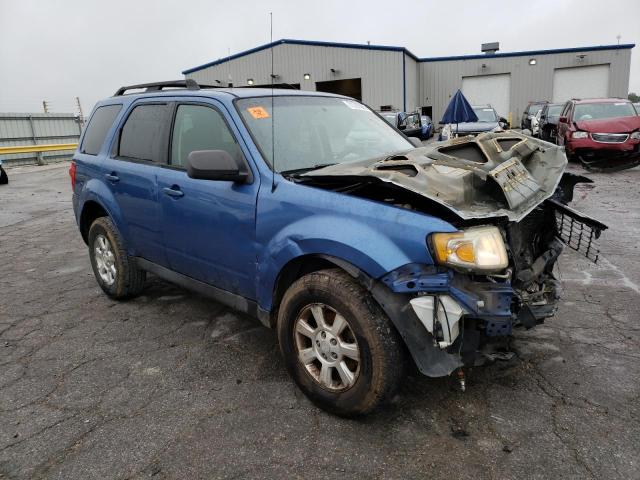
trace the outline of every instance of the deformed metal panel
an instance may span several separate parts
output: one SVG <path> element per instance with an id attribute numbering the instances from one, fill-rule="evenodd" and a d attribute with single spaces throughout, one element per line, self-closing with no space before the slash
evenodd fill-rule
<path id="1" fill-rule="evenodd" d="M 424 197 L 446 208 L 463 220 L 503 217 L 516 222 L 520 221 L 538 205 L 553 195 L 561 179 L 568 162 L 561 147 L 513 132 L 499 133 L 484 133 L 476 137 L 463 137 L 443 143 L 436 143 L 376 161 L 368 160 L 336 164 L 301 174 L 302 179 L 344 179 L 349 182 L 358 179 L 369 179 L 389 183 Z"/>

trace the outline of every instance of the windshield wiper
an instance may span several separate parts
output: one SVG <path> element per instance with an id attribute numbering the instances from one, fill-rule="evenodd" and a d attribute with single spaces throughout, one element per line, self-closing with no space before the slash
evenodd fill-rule
<path id="1" fill-rule="evenodd" d="M 338 164 L 336 163 L 327 163 L 323 164 L 317 164 L 311 167 L 307 167 L 303 168 L 289 170 L 278 172 L 284 175 L 295 176 L 307 172 Z"/>

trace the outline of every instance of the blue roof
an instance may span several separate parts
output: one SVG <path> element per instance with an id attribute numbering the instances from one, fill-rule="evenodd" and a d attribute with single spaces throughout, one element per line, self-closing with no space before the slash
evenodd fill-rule
<path id="1" fill-rule="evenodd" d="M 188 69 L 181 73 L 187 74 L 209 67 L 224 63 L 228 61 L 267 49 L 282 44 L 317 46 L 340 48 L 391 51 L 403 52 L 415 60 L 419 58 L 404 47 L 377 45 L 342 43 L 289 39 L 281 39 L 270 43 L 263 45 L 201 65 Z"/>
<path id="2" fill-rule="evenodd" d="M 559 49 L 538 50 L 511 52 L 488 54 L 480 54 L 457 56 L 432 57 L 419 59 L 420 62 L 428 62 L 447 61 L 458 60 L 479 59 L 508 57 L 527 56 L 534 56 L 554 54 L 609 50 L 613 50 L 630 49 L 635 47 L 635 44 L 623 44 L 619 45 L 606 45 L 586 47 L 579 47 Z"/>
<path id="3" fill-rule="evenodd" d="M 266 44 L 247 50 L 213 61 L 183 71 L 182 74 L 188 74 L 235 59 L 242 57 L 283 44 L 316 46 L 342 48 L 404 52 L 406 55 L 419 62 L 429 62 L 459 60 L 489 58 L 541 55 L 604 50 L 611 50 L 630 49 L 635 47 L 635 44 L 609 45 L 546 50 L 539 50 L 512 52 L 489 54 L 480 54 L 457 56 L 429 57 L 419 58 L 404 47 L 380 45 L 358 44 L 289 39 L 281 39 L 270 43 Z"/>

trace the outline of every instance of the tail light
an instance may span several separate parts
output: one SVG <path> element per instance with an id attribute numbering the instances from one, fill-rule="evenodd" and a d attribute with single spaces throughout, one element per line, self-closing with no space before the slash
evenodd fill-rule
<path id="1" fill-rule="evenodd" d="M 72 161 L 69 170 L 69 175 L 70 175 L 72 191 L 76 190 L 75 189 L 76 177 L 76 171 L 77 167 L 75 161 Z"/>

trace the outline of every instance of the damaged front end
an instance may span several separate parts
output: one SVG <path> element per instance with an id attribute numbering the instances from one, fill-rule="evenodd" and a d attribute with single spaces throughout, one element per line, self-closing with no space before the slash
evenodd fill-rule
<path id="1" fill-rule="evenodd" d="M 435 261 L 433 265 L 409 264 L 389 273 L 371 285 L 372 293 L 401 333 L 419 369 L 428 376 L 445 376 L 464 365 L 476 365 L 488 345 L 509 337 L 515 327 L 531 328 L 555 314 L 561 286 L 552 271 L 564 247 L 568 246 L 595 262 L 599 259 L 596 241 L 606 226 L 568 207 L 576 183 L 591 180 L 564 172 L 567 159 L 559 147 L 513 132 L 483 134 L 431 145 L 377 161 L 335 165 L 301 175 L 297 181 L 422 212 L 445 219 L 459 230 L 440 239 L 433 234 L 424 239 Z"/>

